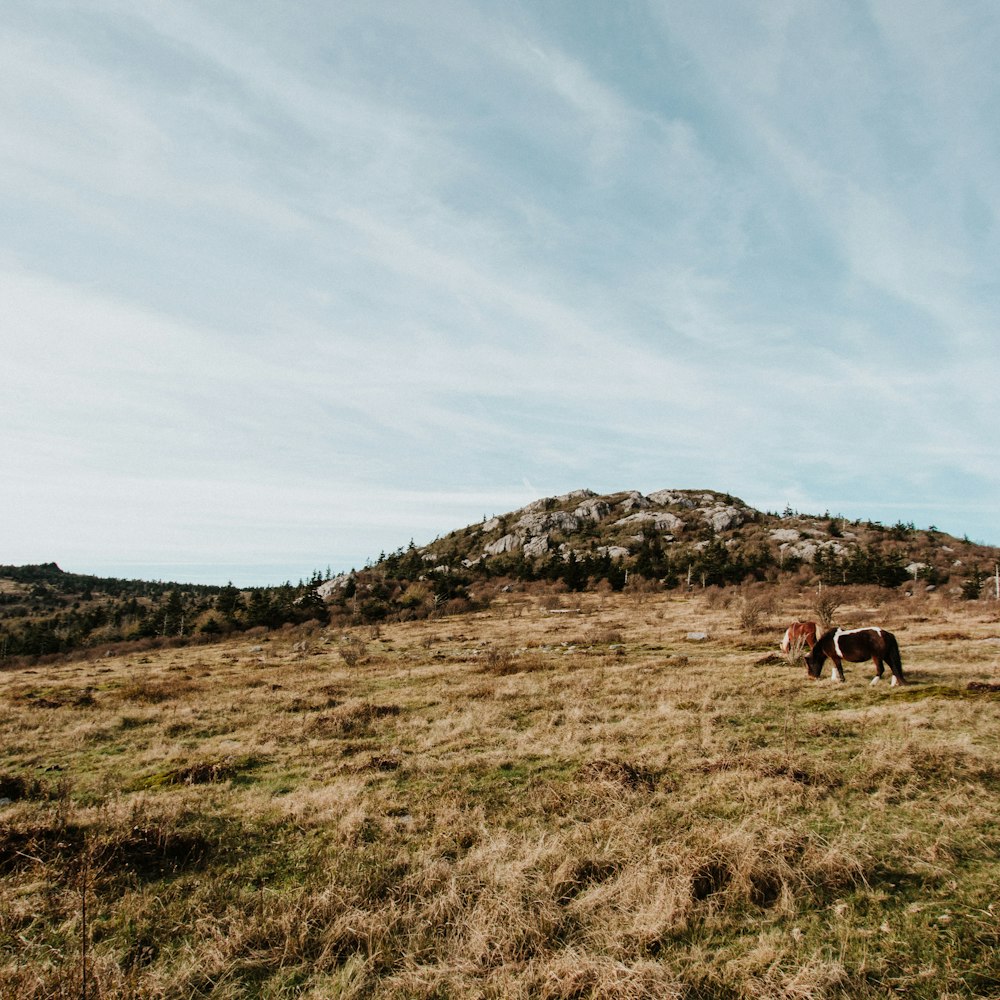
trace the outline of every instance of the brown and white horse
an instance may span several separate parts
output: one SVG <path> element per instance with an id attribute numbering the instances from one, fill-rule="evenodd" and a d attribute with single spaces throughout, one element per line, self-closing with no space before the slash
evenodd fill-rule
<path id="1" fill-rule="evenodd" d="M 808 645 L 810 650 L 815 646 L 817 639 L 817 626 L 815 622 L 809 621 L 795 621 L 788 628 L 784 634 L 780 647 L 783 653 L 788 654 L 797 641 L 801 641 Z"/>
<path id="2" fill-rule="evenodd" d="M 828 657 L 832 662 L 831 681 L 841 682 L 845 680 L 841 661 L 858 662 L 871 658 L 875 664 L 876 674 L 870 684 L 877 684 L 883 676 L 883 664 L 887 664 L 892 674 L 891 686 L 905 683 L 898 645 L 895 636 L 890 632 L 878 626 L 848 630 L 838 628 L 830 629 L 821 636 L 805 659 L 807 670 L 810 677 L 818 679 L 821 675 L 823 664 Z"/>

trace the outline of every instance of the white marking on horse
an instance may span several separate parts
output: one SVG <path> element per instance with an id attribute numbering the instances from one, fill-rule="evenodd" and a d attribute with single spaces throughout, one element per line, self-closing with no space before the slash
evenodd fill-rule
<path id="1" fill-rule="evenodd" d="M 780 646 L 782 652 L 789 652 L 791 644 L 791 627 L 789 627 L 785 633 Z"/>
<path id="2" fill-rule="evenodd" d="M 893 672 L 891 679 L 891 687 L 899 686 L 900 682 L 899 678 Z"/>
<path id="3" fill-rule="evenodd" d="M 875 675 L 870 682 L 870 686 L 874 686 L 880 682 L 882 678 L 878 675 Z M 895 678 L 893 682 L 895 683 Z"/>

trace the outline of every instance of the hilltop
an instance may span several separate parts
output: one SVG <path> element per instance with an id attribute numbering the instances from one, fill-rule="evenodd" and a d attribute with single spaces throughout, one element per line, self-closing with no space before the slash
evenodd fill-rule
<path id="1" fill-rule="evenodd" d="M 909 585 L 932 590 L 943 587 L 956 596 L 978 597 L 998 558 L 998 549 L 901 522 L 888 526 L 872 520 L 851 520 L 831 513 L 807 514 L 787 509 L 781 513 L 758 511 L 733 495 L 710 490 L 664 489 L 645 495 L 635 490 L 603 495 L 585 489 L 537 500 L 524 507 L 454 531 L 423 546 L 384 555 L 362 571 L 341 574 L 317 588 L 325 600 L 344 606 L 350 601 L 354 614 L 370 620 L 450 605 L 460 610 L 462 601 L 487 599 L 498 588 L 548 581 L 576 591 L 606 586 L 619 591 L 631 583 L 666 589 L 738 585 L 748 582 L 792 581 L 803 586 L 865 584 L 891 588 Z"/>

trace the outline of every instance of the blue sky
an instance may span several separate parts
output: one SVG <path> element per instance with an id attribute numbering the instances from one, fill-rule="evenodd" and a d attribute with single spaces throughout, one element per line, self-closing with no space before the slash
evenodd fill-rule
<path id="1" fill-rule="evenodd" d="M 261 585 L 359 565 L 379 554 L 570 489 L 708 488 L 732 492 L 757 507 L 906 521 L 1000 544 L 997 384 L 1000 307 L 1000 7 L 986 2 L 511 2 L 255 0 L 4 0 L 0 48 L 0 329 L 4 370 L 0 563 L 56 561 L 68 571 Z"/>

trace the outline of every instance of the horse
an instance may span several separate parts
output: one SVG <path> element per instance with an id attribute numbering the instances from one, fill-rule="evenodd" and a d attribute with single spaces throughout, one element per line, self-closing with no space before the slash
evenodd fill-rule
<path id="1" fill-rule="evenodd" d="M 797 641 L 802 641 L 809 646 L 810 650 L 815 646 L 817 639 L 817 626 L 815 622 L 809 621 L 795 621 L 788 628 L 784 634 L 780 647 L 783 653 L 788 654 Z"/>
<path id="2" fill-rule="evenodd" d="M 890 632 L 878 626 L 848 630 L 834 628 L 827 631 L 818 639 L 810 653 L 805 658 L 808 675 L 816 679 L 820 678 L 824 661 L 828 658 L 832 661 L 831 682 L 845 682 L 841 661 L 858 662 L 871 658 L 875 664 L 876 674 L 870 683 L 875 686 L 883 676 L 883 663 L 888 664 L 892 675 L 891 685 L 895 686 L 906 683 L 902 670 L 902 664 L 896 637 Z"/>

